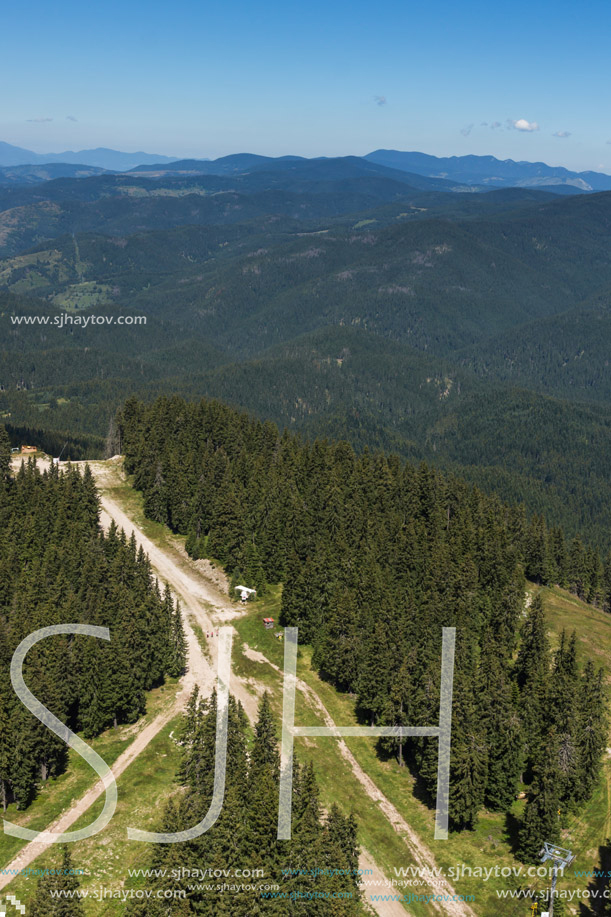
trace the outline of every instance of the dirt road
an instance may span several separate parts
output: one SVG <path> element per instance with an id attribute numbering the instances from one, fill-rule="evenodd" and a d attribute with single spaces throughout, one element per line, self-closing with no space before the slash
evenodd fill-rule
<path id="1" fill-rule="evenodd" d="M 104 487 L 111 484 L 118 471 L 105 463 L 90 463 L 101 494 L 101 523 L 106 530 L 112 520 L 131 537 L 132 533 L 149 558 L 156 576 L 168 583 L 174 595 L 180 601 L 189 642 L 188 675 L 193 683 L 199 684 L 202 695 L 206 696 L 211 692 L 216 674 L 217 641 L 213 637 L 207 644 L 209 656 L 204 655 L 191 625 L 191 615 L 204 634 L 217 631 L 219 624 L 226 624 L 239 613 L 234 605 L 212 584 L 206 581 L 195 569 L 189 570 L 186 556 L 182 557 L 178 551 L 163 550 L 150 540 L 107 492 Z M 251 721 L 256 718 L 258 699 L 233 672 L 230 691 L 240 700 Z"/>
<path id="2" fill-rule="evenodd" d="M 131 763 L 132 763 L 164 726 L 184 708 L 195 684 L 199 685 L 201 693 L 205 696 L 211 693 L 216 675 L 211 662 L 204 654 L 187 615 L 184 615 L 185 634 L 187 643 L 187 662 L 188 670 L 182 681 L 182 690 L 178 693 L 172 706 L 163 714 L 157 717 L 141 731 L 111 767 L 116 780 Z M 66 832 L 104 792 L 103 782 L 99 781 L 85 795 L 80 798 L 47 829 L 52 833 Z M 17 856 L 0 875 L 0 890 L 10 883 L 13 876 L 8 871 L 21 870 L 30 865 L 49 845 L 49 841 L 37 840 L 26 844 Z M 105 499 L 101 516 L 102 525 L 107 529 L 112 519 L 130 535 L 134 529 L 128 519 L 117 506 Z M 163 556 L 148 539 L 138 537 L 138 531 L 136 536 L 146 552 L 151 553 L 149 546 L 161 555 L 158 560 L 163 560 Z M 158 573 L 165 577 L 162 570 L 156 569 Z"/>
<path id="3" fill-rule="evenodd" d="M 116 780 L 148 745 L 165 725 L 175 716 L 186 702 L 189 693 L 183 688 L 172 707 L 163 714 L 157 717 L 139 733 L 129 746 L 119 757 L 111 767 Z M 55 833 L 65 832 L 71 828 L 74 824 L 104 792 L 103 782 L 99 781 L 85 795 L 80 798 L 50 826 L 46 830 Z M 14 876 L 6 872 L 21 870 L 28 866 L 49 847 L 49 841 L 34 841 L 29 842 L 8 865 L 5 871 L 0 871 L 0 890 L 7 886 Z"/>
<path id="4" fill-rule="evenodd" d="M 106 488 L 117 482 L 118 469 L 106 463 L 92 463 L 91 467 L 100 490 L 102 509 L 102 523 L 106 529 L 112 520 L 130 536 L 134 532 L 138 543 L 148 555 L 155 572 L 168 582 L 175 595 L 180 599 L 183 609 L 192 614 L 204 632 L 218 628 L 219 623 L 226 624 L 239 613 L 223 593 L 207 580 L 191 564 L 191 569 L 186 568 L 185 560 L 179 551 L 164 551 L 147 538 L 120 506 L 107 493 Z M 365 889 L 365 896 L 379 917 L 405 917 L 406 909 L 398 901 L 372 901 L 370 896 L 386 892 L 381 886 Z M 232 673 L 231 691 L 241 701 L 250 720 L 255 720 L 258 701 L 242 681 Z M 370 869 L 377 880 L 383 880 L 383 873 L 367 852 L 363 851 L 359 867 Z M 210 644 L 216 672 L 216 645 L 213 639 Z M 182 616 L 188 620 L 188 614 Z M 202 693 L 209 693 L 203 688 Z M 317 697 L 318 704 L 322 705 Z"/>
<path id="5" fill-rule="evenodd" d="M 205 634 L 236 617 L 236 608 L 221 591 L 201 574 L 179 549 L 162 549 L 150 540 L 109 493 L 109 489 L 121 482 L 121 467 L 116 461 L 90 463 L 100 491 L 101 501 L 101 523 L 106 530 L 113 520 L 130 537 L 134 534 L 137 542 L 149 556 L 154 573 L 169 584 L 174 594 L 181 601 L 188 651 L 188 672 L 183 681 L 183 689 L 177 697 L 172 709 L 149 724 L 114 764 L 113 773 L 118 777 L 172 717 L 184 706 L 193 687 L 197 682 L 203 695 L 210 693 L 214 684 L 216 668 L 216 644 L 213 638 L 208 644 L 209 656 L 203 652 L 191 623 L 193 619 Z M 435 861 L 432 853 L 360 766 L 343 739 L 338 739 L 341 753 L 369 797 L 378 804 L 395 831 L 403 837 L 416 866 L 426 869 L 434 869 Z M 100 781 L 51 826 L 52 832 L 67 831 L 104 791 Z M 453 917 L 475 917 L 466 903 L 450 900 L 455 893 L 448 881 L 441 880 L 434 891 L 447 897 L 446 901 L 433 903 L 436 909 Z M 398 901 L 372 901 L 372 895 L 385 893 L 381 884 L 365 890 L 365 896 L 372 908 L 382 917 L 399 917 L 407 911 Z M 231 690 L 241 701 L 249 718 L 253 720 L 256 714 L 257 696 L 233 673 Z M 34 841 L 25 846 L 7 869 L 21 869 L 30 864 L 47 846 L 46 842 Z M 328 726 L 334 725 L 331 717 L 320 698 L 312 688 L 298 678 L 298 687 L 319 710 Z M 366 850 L 362 852 L 360 867 L 370 870 L 378 883 L 385 877 Z M 247 648 L 246 653 L 253 659 L 276 667 L 262 654 Z M 11 876 L 0 875 L 0 889 L 10 882 Z"/>
<path id="6" fill-rule="evenodd" d="M 338 737 L 337 741 L 343 758 L 347 761 L 353 773 L 371 800 L 375 801 L 393 828 L 404 840 L 416 867 L 422 870 L 423 875 L 434 874 L 436 863 L 432 852 L 400 814 L 396 808 L 379 789 L 362 768 L 348 747 L 343 738 Z M 457 894 L 445 877 L 436 877 L 434 891 L 436 895 L 445 895 L 447 900 L 443 902 L 431 902 L 431 905 L 441 912 L 459 917 L 475 917 L 474 912 L 465 902 L 450 900 Z M 296 685 L 320 712 L 327 727 L 334 727 L 335 723 L 318 694 L 302 679 L 296 678 Z M 254 661 L 268 664 L 280 673 L 280 669 L 272 663 L 261 653 L 245 646 L 242 651 Z"/>

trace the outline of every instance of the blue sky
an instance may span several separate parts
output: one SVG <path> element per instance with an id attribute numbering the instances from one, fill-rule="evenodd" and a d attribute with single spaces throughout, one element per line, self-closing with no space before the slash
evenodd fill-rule
<path id="1" fill-rule="evenodd" d="M 439 155 L 492 154 L 500 158 L 540 160 L 573 168 L 611 171 L 610 35 L 611 5 L 593 0 L 581 13 L 576 4 L 541 2 L 370 2 L 334 0 L 293 3 L 177 0 L 173 3 L 64 0 L 32 0 L 27 4 L 4 4 L 0 45 L 0 139 L 44 153 L 99 146 L 211 158 L 234 152 L 316 155 L 363 154 L 379 147 L 422 151 Z"/>

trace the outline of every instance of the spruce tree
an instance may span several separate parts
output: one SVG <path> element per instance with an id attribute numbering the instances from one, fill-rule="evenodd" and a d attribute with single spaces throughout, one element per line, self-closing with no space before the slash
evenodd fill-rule
<path id="1" fill-rule="evenodd" d="M 558 843 L 560 832 L 560 816 L 561 790 L 563 779 L 559 765 L 559 739 L 554 729 L 552 729 L 547 740 L 541 760 L 535 769 L 534 779 L 524 812 L 519 834 L 519 855 L 524 862 L 538 862 L 539 854 L 544 842 Z"/>
<path id="2" fill-rule="evenodd" d="M 531 768 L 537 758 L 542 742 L 542 726 L 547 719 L 550 663 L 551 661 L 543 605 L 540 595 L 536 595 L 532 601 L 524 627 L 523 637 L 518 654 L 516 665 L 516 677 L 520 692 L 520 713 L 522 721 L 526 760 Z"/>
<path id="3" fill-rule="evenodd" d="M 577 721 L 578 725 L 576 743 L 578 759 L 578 778 L 575 783 L 575 798 L 578 803 L 590 798 L 601 771 L 603 754 L 607 743 L 608 719 L 603 670 L 596 672 L 591 661 L 587 661 L 578 691 L 577 708 Z"/>
<path id="4" fill-rule="evenodd" d="M 471 689 L 467 684 L 458 682 L 453 708 L 453 735 L 450 768 L 450 799 L 449 808 L 451 821 L 455 827 L 472 829 L 476 826 L 479 811 L 483 805 L 488 771 L 488 752 L 485 736 Z"/>
<path id="5" fill-rule="evenodd" d="M 10 468 L 11 452 L 10 440 L 4 426 L 0 426 L 0 482 L 5 481 L 8 477 Z"/>
<path id="6" fill-rule="evenodd" d="M 485 643 L 479 670 L 477 704 L 485 731 L 488 759 L 485 799 L 486 805 L 495 811 L 508 811 L 515 799 L 519 779 L 523 765 L 523 744 L 521 724 L 516 706 L 516 694 L 507 669 L 507 660 L 503 658 L 495 641 L 489 637 Z"/>
<path id="7" fill-rule="evenodd" d="M 277 864 L 277 847 L 276 834 L 279 788 L 280 764 L 275 725 L 272 718 L 269 693 L 265 692 L 260 703 L 255 731 L 248 782 L 248 823 L 246 845 L 249 852 L 256 862 L 272 868 Z"/>
<path id="8" fill-rule="evenodd" d="M 50 872 L 38 881 L 36 893 L 33 900 L 28 906 L 27 913 L 34 917 L 84 917 L 85 912 L 82 900 L 78 898 L 77 892 L 80 887 L 80 881 L 75 873 L 68 845 L 64 845 L 62 849 L 61 864 L 59 868 Z"/>

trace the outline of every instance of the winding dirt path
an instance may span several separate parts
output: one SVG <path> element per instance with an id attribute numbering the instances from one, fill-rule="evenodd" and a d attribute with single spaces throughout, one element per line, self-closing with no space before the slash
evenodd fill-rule
<path id="1" fill-rule="evenodd" d="M 190 692 L 185 686 L 170 709 L 157 717 L 142 730 L 115 762 L 111 768 L 116 780 L 148 745 L 160 731 L 184 706 Z M 64 832 L 70 829 L 74 824 L 104 792 L 104 784 L 100 780 L 81 797 L 46 830 L 55 833 Z M 0 873 L 0 890 L 9 884 L 15 874 L 5 874 L 9 871 L 18 871 L 27 867 L 48 848 L 50 842 L 43 840 L 34 840 L 25 845 L 17 856 Z"/>
<path id="2" fill-rule="evenodd" d="M 183 619 L 188 627 L 188 612 L 192 614 L 204 632 L 226 623 L 240 614 L 235 607 L 221 591 L 196 570 L 185 554 L 177 549 L 167 551 L 160 548 L 147 537 L 117 503 L 108 494 L 105 488 L 118 482 L 119 469 L 109 463 L 89 463 L 100 491 L 102 510 L 102 523 L 106 529 L 111 519 L 131 537 L 133 531 L 137 541 L 148 555 L 155 572 L 168 583 L 183 607 Z M 384 875 L 367 851 L 363 850 L 359 862 L 360 868 L 371 870 L 370 876 L 380 884 L 364 890 L 364 895 L 369 904 L 380 917 L 406 917 L 406 910 L 399 901 L 373 901 L 372 896 L 391 892 L 382 886 Z M 252 723 L 256 718 L 258 699 L 238 677 L 232 671 L 231 692 L 240 700 Z M 216 646 L 214 639 L 209 644 L 216 672 Z M 262 661 L 269 662 L 265 656 Z M 316 697 L 322 707 L 322 702 Z"/>
<path id="3" fill-rule="evenodd" d="M 133 534 L 149 558 L 155 575 L 168 584 L 181 603 L 187 644 L 188 666 L 182 689 L 171 708 L 148 724 L 113 765 L 113 773 L 117 778 L 146 747 L 170 719 L 183 709 L 196 683 L 205 697 L 213 690 L 216 674 L 216 642 L 214 638 L 208 641 L 209 656 L 204 653 L 191 623 L 192 618 L 206 635 L 240 614 L 226 596 L 198 571 L 182 550 L 174 546 L 162 548 L 152 542 L 107 491 L 122 481 L 122 468 L 116 460 L 105 462 L 91 462 L 90 466 L 100 492 L 102 525 L 107 530 L 113 520 L 119 528 L 123 528 L 128 538 Z M 434 874 L 436 863 L 431 851 L 362 768 L 342 737 L 337 737 L 340 753 L 371 800 L 376 802 L 395 832 L 402 837 L 416 866 L 426 875 L 429 870 Z M 392 890 L 383 887 L 384 874 L 367 851 L 363 850 L 360 862 L 361 869 L 368 869 L 376 884 L 364 889 L 365 899 L 380 917 L 405 917 L 406 911 L 399 901 L 373 901 L 372 895 L 391 894 Z M 82 797 L 49 828 L 52 832 L 67 831 L 105 791 L 101 780 Z M 437 911 L 456 917 L 475 917 L 474 911 L 464 902 L 450 900 L 457 893 L 445 878 L 437 877 L 434 890 L 435 894 L 447 896 L 447 901 L 429 902 Z M 251 722 L 256 718 L 258 699 L 252 688 L 232 672 L 231 691 L 241 702 Z M 44 841 L 31 841 L 5 869 L 18 871 L 31 864 L 49 845 Z M 307 683 L 297 678 L 297 687 L 320 713 L 329 728 L 336 725 L 318 694 Z M 261 653 L 244 645 L 243 652 L 254 661 L 267 664 L 281 674 L 281 670 Z M 9 884 L 12 877 L 5 873 L 0 876 L 0 890 Z"/>
<path id="4" fill-rule="evenodd" d="M 174 595 L 180 601 L 189 645 L 188 670 L 187 677 L 199 685 L 202 696 L 211 693 L 216 678 L 217 658 L 217 639 L 212 637 L 207 643 L 210 659 L 203 653 L 190 622 L 191 615 L 204 634 L 218 630 L 219 624 L 226 624 L 239 614 L 226 596 L 199 574 L 186 569 L 186 553 L 183 559 L 177 549 L 174 557 L 151 541 L 124 511 L 118 503 L 105 492 L 104 485 L 109 483 L 108 468 L 100 463 L 90 463 L 101 495 L 101 523 L 106 530 L 113 519 L 129 538 L 134 534 L 137 542 L 148 556 L 156 576 L 168 583 Z M 232 671 L 231 680 L 231 691 L 242 704 L 250 719 L 255 720 L 259 700 Z"/>
<path id="5" fill-rule="evenodd" d="M 116 780 L 140 754 L 171 719 L 184 709 L 195 684 L 199 685 L 201 694 L 207 695 L 211 692 L 215 682 L 215 670 L 204 654 L 187 615 L 183 613 L 187 651 L 187 672 L 181 681 L 182 687 L 171 706 L 141 730 L 111 767 Z M 57 833 L 69 830 L 75 823 L 104 792 L 103 781 L 98 781 L 48 828 L 49 832 Z M 9 884 L 16 872 L 28 866 L 51 845 L 49 841 L 43 839 L 29 842 L 0 874 L 0 890 Z M 127 516 L 111 501 L 103 500 L 101 523 L 107 530 L 113 517 L 119 527 L 123 527 L 129 537 L 134 530 L 137 540 L 149 554 L 154 545 L 133 527 Z M 162 570 L 155 568 L 157 572 L 166 578 Z M 43 467 L 45 462 L 39 462 Z"/>
<path id="6" fill-rule="evenodd" d="M 432 852 L 405 820 L 396 808 L 378 788 L 358 762 L 342 737 L 338 736 L 338 746 L 343 757 L 371 800 L 377 803 L 396 833 L 402 837 L 408 848 L 416 866 L 423 871 L 423 876 L 436 873 L 437 866 Z M 302 679 L 296 677 L 296 685 L 318 710 L 322 716 L 327 727 L 334 728 L 336 724 L 317 693 Z M 458 917 L 475 917 L 474 911 L 464 902 L 448 900 L 444 902 L 431 901 L 431 906 L 443 913 L 454 915 Z M 450 899 L 457 893 L 445 877 L 439 876 L 435 880 L 435 895 L 445 895 Z M 243 653 L 254 661 L 267 664 L 281 674 L 281 669 L 270 661 L 261 653 L 243 644 Z"/>

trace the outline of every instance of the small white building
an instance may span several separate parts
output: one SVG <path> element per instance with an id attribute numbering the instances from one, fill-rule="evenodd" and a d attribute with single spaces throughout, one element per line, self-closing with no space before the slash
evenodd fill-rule
<path id="1" fill-rule="evenodd" d="M 242 585 L 238 585 L 234 588 L 239 592 L 241 602 L 244 603 L 248 600 L 251 595 L 253 596 L 256 595 L 256 590 Z"/>

